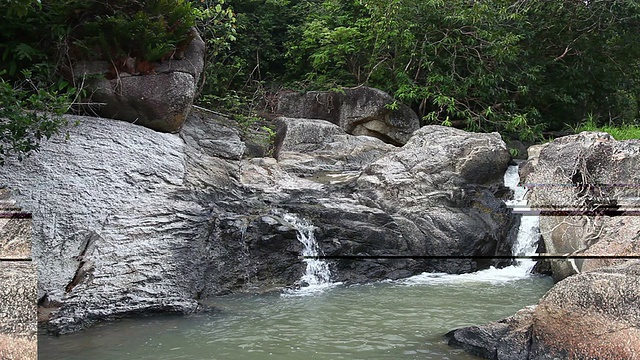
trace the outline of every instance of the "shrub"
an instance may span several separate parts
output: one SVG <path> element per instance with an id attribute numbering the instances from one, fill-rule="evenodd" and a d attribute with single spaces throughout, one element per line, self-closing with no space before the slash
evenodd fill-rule
<path id="1" fill-rule="evenodd" d="M 41 89 L 31 92 L 15 88 L 10 84 L 0 79 L 0 165 L 4 165 L 7 159 L 14 156 L 21 160 L 38 150 L 42 138 L 48 138 L 57 133 L 66 122 L 60 115 L 66 111 L 66 96 L 60 95 L 55 91 Z"/>
<path id="2" fill-rule="evenodd" d="M 190 30 L 195 24 L 195 16 L 190 3 L 183 0 L 159 0 L 137 1 L 110 0 L 103 2 L 92 2 L 78 1 L 70 7 L 74 14 L 69 20 L 74 28 L 70 35 L 73 55 L 84 58 L 93 59 L 115 60 L 125 58 L 135 58 L 139 61 L 154 62 L 168 58 L 180 53 L 180 49 L 186 47 L 191 39 L 189 36 Z"/>

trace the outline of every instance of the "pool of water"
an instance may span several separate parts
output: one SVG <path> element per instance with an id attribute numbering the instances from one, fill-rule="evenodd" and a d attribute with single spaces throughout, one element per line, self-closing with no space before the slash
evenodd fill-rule
<path id="1" fill-rule="evenodd" d="M 338 285 L 314 292 L 275 293 L 256 295 L 239 295 L 216 298 L 209 302 L 217 311 L 186 316 L 158 316 L 123 320 L 113 323 L 103 324 L 79 333 L 58 337 L 43 335 L 39 336 L 39 359 L 90 359 L 94 360 L 133 359 L 267 359 L 446 359 L 467 360 L 476 358 L 446 345 L 442 340 L 442 335 L 455 328 L 497 320 L 513 314 L 524 306 L 534 304 L 553 284 L 549 278 L 523 274 L 519 267 L 498 270 L 492 269 L 469 275 L 425 274 L 399 281 L 347 286 Z"/>

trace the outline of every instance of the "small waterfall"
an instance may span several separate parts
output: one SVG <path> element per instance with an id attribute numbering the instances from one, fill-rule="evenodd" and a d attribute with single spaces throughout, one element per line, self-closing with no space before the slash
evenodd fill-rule
<path id="1" fill-rule="evenodd" d="M 517 238 L 511 253 L 516 256 L 532 256 L 536 254 L 538 240 L 540 235 L 539 230 L 539 216 L 529 215 L 523 215 L 521 219 Z M 514 199 L 506 202 L 508 206 L 512 207 L 520 213 L 528 209 L 525 197 L 526 192 L 526 188 L 518 185 L 520 181 L 517 164 L 508 168 L 504 176 L 505 185 L 514 191 Z M 516 265 L 529 273 L 535 265 L 535 261 L 530 259 L 519 259 Z"/>
<path id="2" fill-rule="evenodd" d="M 287 213 L 282 216 L 282 220 L 297 230 L 297 238 L 304 246 L 302 253 L 306 258 L 302 260 L 306 263 L 306 269 L 304 274 L 300 280 L 300 287 L 296 289 L 287 289 L 283 295 L 296 296 L 301 296 L 314 294 L 325 290 L 338 284 L 330 281 L 331 274 L 329 269 L 329 265 L 324 261 L 314 258 L 320 254 L 317 242 L 315 238 L 314 231 L 316 227 L 301 219 L 292 214 Z"/>
<path id="3" fill-rule="evenodd" d="M 525 259 L 519 259 L 516 264 L 504 268 L 498 269 L 493 267 L 472 273 L 458 275 L 442 273 L 425 273 L 408 278 L 401 282 L 408 285 L 440 284 L 485 282 L 492 284 L 498 284 L 528 278 L 535 263 L 535 260 Z M 512 254 L 516 256 L 532 256 L 536 254 L 537 246 L 537 242 L 539 238 L 539 217 L 531 215 L 521 216 L 521 220 L 516 241 L 512 249 Z M 519 181 L 518 166 L 509 166 L 504 176 L 504 181 L 505 185 L 514 191 L 514 199 L 506 202 L 508 206 L 513 208 L 519 212 L 523 212 L 527 210 L 527 203 L 524 198 L 526 193 L 526 188 L 518 186 Z"/>

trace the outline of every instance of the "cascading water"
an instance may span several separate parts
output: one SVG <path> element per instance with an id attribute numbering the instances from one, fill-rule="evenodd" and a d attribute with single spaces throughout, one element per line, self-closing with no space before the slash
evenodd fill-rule
<path id="1" fill-rule="evenodd" d="M 529 259 L 519 259 L 514 265 L 499 269 L 491 268 L 467 274 L 454 275 L 442 273 L 424 273 L 401 281 L 406 284 L 439 284 L 469 282 L 486 282 L 494 284 L 518 280 L 529 277 L 536 261 Z M 521 220 L 516 241 L 512 249 L 513 256 L 532 256 L 536 254 L 537 244 L 539 237 L 539 217 L 533 215 L 521 216 Z M 504 181 L 505 185 L 514 191 L 514 199 L 507 201 L 507 205 L 522 212 L 526 209 L 526 199 L 525 201 L 526 188 L 517 185 L 519 182 L 518 165 L 509 166 L 504 176 Z"/>
<path id="2" fill-rule="evenodd" d="M 539 216 L 527 215 L 521 218 L 517 239 L 512 251 L 513 256 L 531 256 L 536 254 L 537 244 L 539 237 Z M 515 165 L 508 168 L 504 176 L 505 185 L 514 191 L 514 199 L 506 202 L 508 206 L 510 206 L 517 210 L 522 211 L 527 209 L 527 202 L 525 198 L 526 188 L 517 185 L 520 180 L 518 172 L 518 166 Z M 529 273 L 535 265 L 535 261 L 530 259 L 518 259 L 517 266 L 526 272 L 524 273 Z"/>
<path id="3" fill-rule="evenodd" d="M 332 283 L 330 279 L 331 275 L 328 264 L 326 262 L 316 258 L 320 254 L 317 242 L 314 233 L 316 227 L 292 214 L 287 214 L 282 215 L 282 220 L 297 230 L 297 238 L 303 245 L 302 255 L 305 256 L 303 260 L 306 264 L 305 272 L 300 281 L 300 287 L 296 289 L 289 289 L 285 291 L 283 295 L 296 296 L 303 296 L 321 292 L 338 284 Z"/>

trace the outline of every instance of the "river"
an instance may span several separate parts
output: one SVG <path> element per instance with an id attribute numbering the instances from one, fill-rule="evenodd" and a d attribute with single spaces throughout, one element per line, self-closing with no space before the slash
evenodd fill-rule
<path id="1" fill-rule="evenodd" d="M 256 295 L 235 295 L 213 299 L 210 304 L 215 311 L 187 316 L 156 316 L 122 320 L 99 325 L 79 333 L 58 337 L 43 335 L 39 336 L 39 359 L 95 360 L 134 359 L 187 359 L 191 360 L 236 359 L 432 359 L 468 360 L 477 358 L 445 345 L 441 335 L 455 328 L 498 320 L 511 315 L 525 306 L 535 304 L 553 284 L 550 278 L 528 274 L 531 263 L 524 262 L 504 269 L 490 269 L 465 275 L 423 274 L 401 280 L 346 286 L 339 284 L 314 284 L 297 291 L 287 291 Z M 514 250 L 515 254 L 530 254 L 532 246 L 521 238 Z M 527 234 L 534 225 L 524 220 L 520 234 Z M 505 178 L 512 185 L 517 174 L 512 167 Z"/>

